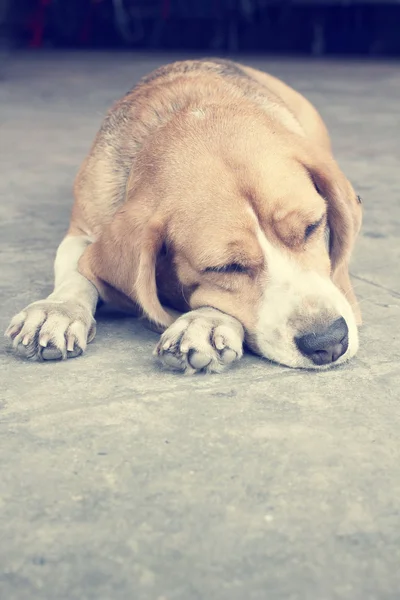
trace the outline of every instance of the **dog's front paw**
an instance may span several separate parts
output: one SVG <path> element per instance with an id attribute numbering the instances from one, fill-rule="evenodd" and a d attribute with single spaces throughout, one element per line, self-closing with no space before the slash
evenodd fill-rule
<path id="1" fill-rule="evenodd" d="M 240 322 L 233 317 L 212 308 L 201 308 L 185 314 L 176 320 L 162 335 L 154 353 L 166 367 L 190 374 L 198 372 L 218 373 L 233 362 L 241 358 L 243 351 L 244 330 Z"/>
<path id="2" fill-rule="evenodd" d="M 87 343 L 93 339 L 96 331 L 95 322 L 90 311 L 71 300 L 66 301 L 42 300 L 31 304 L 13 318 L 5 334 L 12 342 L 15 352 L 23 358 L 34 360 L 56 360 L 75 357 L 79 355 L 85 350 Z"/>

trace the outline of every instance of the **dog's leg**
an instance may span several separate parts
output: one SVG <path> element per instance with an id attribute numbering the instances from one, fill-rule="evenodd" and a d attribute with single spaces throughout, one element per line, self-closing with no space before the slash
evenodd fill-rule
<path id="1" fill-rule="evenodd" d="M 236 319 L 216 309 L 209 307 L 204 307 L 192 311 L 181 316 L 164 332 L 155 350 L 155 354 L 167 368 L 183 371 L 189 374 L 197 372 L 221 372 L 231 363 L 241 358 L 243 352 L 244 330 L 240 322 Z"/>
<path id="2" fill-rule="evenodd" d="M 13 318 L 6 332 L 6 336 L 11 339 L 15 350 L 21 357 L 37 360 L 54 360 L 74 357 L 79 355 L 85 350 L 87 343 L 94 338 L 96 330 L 95 321 L 93 316 L 97 305 L 98 295 L 96 288 L 83 276 L 78 271 L 78 262 L 85 249 L 92 241 L 85 235 L 67 235 L 61 243 L 57 251 L 54 267 L 55 277 L 54 291 L 44 300 L 38 301 L 31 304 Z"/>

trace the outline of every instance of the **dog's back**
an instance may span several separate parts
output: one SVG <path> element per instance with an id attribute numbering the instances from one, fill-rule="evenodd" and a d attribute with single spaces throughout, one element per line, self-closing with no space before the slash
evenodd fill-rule
<path id="1" fill-rule="evenodd" d="M 284 127 L 300 135 L 315 136 L 317 142 L 329 147 L 329 138 L 322 120 L 312 105 L 304 98 L 285 84 L 272 76 L 227 60 L 217 59 L 177 62 L 160 68 L 147 75 L 130 91 L 111 108 L 104 121 L 87 158 L 82 165 L 75 182 L 75 201 L 71 224 L 72 231 L 79 229 L 89 235 L 96 236 L 125 200 L 128 177 L 135 177 L 135 162 L 144 144 L 156 130 L 170 122 L 183 112 L 189 110 L 198 110 L 199 116 L 206 105 L 234 105 L 238 112 L 249 105 L 263 111 Z M 153 160 L 158 160 L 155 152 Z"/>

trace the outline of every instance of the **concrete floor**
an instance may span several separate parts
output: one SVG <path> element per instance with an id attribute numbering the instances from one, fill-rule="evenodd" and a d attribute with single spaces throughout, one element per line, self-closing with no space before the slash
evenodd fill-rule
<path id="1" fill-rule="evenodd" d="M 365 222 L 354 259 L 353 272 L 364 315 L 360 354 L 351 364 L 326 373 L 295 372 L 249 356 L 226 374 L 188 378 L 160 371 L 150 355 L 157 338 L 134 319 L 99 316 L 97 337 L 84 357 L 63 363 L 39 364 L 17 361 L 5 346 L 1 356 L 0 597 L 5 600 L 383 600 L 400 598 L 400 318 L 400 140 L 400 65 L 256 60 L 246 61 L 283 77 L 317 104 L 330 127 L 339 161 L 364 199 Z M 53 254 L 68 224 L 72 181 L 108 106 L 143 74 L 169 58 L 114 54 L 35 54 L 10 57 L 3 70 L 0 91 L 1 329 L 5 328 L 10 317 L 28 303 L 45 296 L 51 288 Z"/>

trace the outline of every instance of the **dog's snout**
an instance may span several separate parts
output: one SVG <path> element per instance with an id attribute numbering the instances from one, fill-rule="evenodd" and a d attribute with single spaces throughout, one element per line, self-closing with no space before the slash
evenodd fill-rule
<path id="1" fill-rule="evenodd" d="M 328 328 L 322 331 L 314 332 L 312 331 L 304 335 L 295 338 L 295 342 L 297 347 L 301 353 L 309 358 L 315 365 L 325 365 L 336 361 L 345 353 L 348 347 L 348 327 L 344 318 L 342 317 L 333 322 Z"/>

